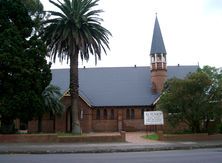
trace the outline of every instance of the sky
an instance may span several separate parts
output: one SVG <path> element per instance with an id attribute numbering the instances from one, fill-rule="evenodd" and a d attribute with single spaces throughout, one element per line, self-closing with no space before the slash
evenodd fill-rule
<path id="1" fill-rule="evenodd" d="M 167 65 L 200 65 L 201 67 L 205 65 L 213 66 L 218 68 L 222 66 L 222 0 L 135 0 L 100 0 L 98 8 L 99 8 L 105 11 L 99 16 L 104 20 L 101 24 L 113 34 L 109 41 L 110 50 L 107 51 L 107 55 L 102 55 L 102 59 L 95 66 L 94 57 L 91 55 L 89 62 L 79 60 L 79 67 L 131 67 L 135 65 L 140 66 L 150 66 L 150 51 L 156 12 L 158 18 L 167 53 Z M 45 10 L 58 10 L 57 8 L 48 2 L 48 0 L 41 0 Z M 64 61 L 62 64 L 58 61 L 52 65 L 52 68 L 66 68 L 70 66 Z"/>

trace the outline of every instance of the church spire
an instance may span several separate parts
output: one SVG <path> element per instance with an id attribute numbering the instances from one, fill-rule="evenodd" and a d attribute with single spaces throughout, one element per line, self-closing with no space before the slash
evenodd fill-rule
<path id="1" fill-rule="evenodd" d="M 151 71 L 154 70 L 165 70 L 167 69 L 166 64 L 166 51 L 163 40 L 162 35 L 159 24 L 158 19 L 156 14 L 155 26 L 154 24 L 154 26 L 152 42 L 151 47 L 150 53 L 151 61 Z"/>
<path id="2" fill-rule="evenodd" d="M 157 16 L 156 17 L 155 24 L 154 26 L 153 35 L 150 53 L 151 61 L 151 74 L 152 88 L 153 92 L 159 92 L 159 94 L 162 90 L 165 82 L 167 78 L 167 72 L 166 51 L 163 40 L 162 35 L 159 24 Z"/>
<path id="3" fill-rule="evenodd" d="M 161 30 L 159 24 L 158 19 L 156 14 L 155 26 L 154 24 L 154 26 L 153 35 L 151 47 L 150 54 L 166 54 L 166 51 L 164 43 L 162 36 Z"/>

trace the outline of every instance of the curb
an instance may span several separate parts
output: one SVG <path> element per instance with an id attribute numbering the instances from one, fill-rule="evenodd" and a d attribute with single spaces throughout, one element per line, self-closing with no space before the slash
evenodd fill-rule
<path id="1" fill-rule="evenodd" d="M 56 148 L 58 149 L 44 147 L 46 149 L 35 148 L 37 149 L 25 149 L 21 148 L 17 149 L 0 150 L 0 154 L 62 154 L 81 153 L 107 153 L 126 152 L 146 152 L 157 151 L 176 150 L 190 150 L 194 149 L 211 148 L 222 148 L 222 144 L 197 144 L 195 145 L 129 145 L 121 147 L 122 146 L 104 146 L 96 147 L 98 146 L 84 147 L 79 147 L 68 149 L 60 148 L 62 149 Z"/>

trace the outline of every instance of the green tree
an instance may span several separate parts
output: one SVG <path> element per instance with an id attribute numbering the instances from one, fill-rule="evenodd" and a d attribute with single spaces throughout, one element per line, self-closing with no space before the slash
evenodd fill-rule
<path id="1" fill-rule="evenodd" d="M 207 66 L 202 69 L 200 69 L 196 72 L 188 75 L 184 80 L 180 79 L 176 79 L 176 78 L 168 80 L 165 85 L 165 88 L 157 105 L 158 108 L 165 111 L 168 115 L 167 118 L 170 123 L 175 125 L 181 122 L 186 123 L 190 128 L 194 132 L 199 132 L 208 130 L 209 119 L 216 119 L 214 120 L 220 119 L 222 107 L 221 103 L 222 97 L 222 83 L 221 72 L 214 68 Z"/>
<path id="2" fill-rule="evenodd" d="M 205 130 L 209 132 L 213 132 L 210 130 L 214 130 L 214 128 L 218 126 L 218 123 L 221 123 L 222 107 L 222 69 L 216 69 L 215 67 L 205 66 L 204 65 L 203 69 L 199 69 L 199 72 L 202 72 L 207 74 L 211 80 L 211 84 L 212 83 L 207 92 L 207 94 L 209 98 L 209 106 L 206 110 L 205 121 Z M 214 126 L 209 126 L 210 119 L 214 119 L 214 122 L 217 124 Z"/>
<path id="3" fill-rule="evenodd" d="M 38 132 L 41 132 L 42 130 L 42 116 L 44 113 L 48 113 L 54 116 L 53 121 L 54 124 L 53 125 L 55 130 L 55 115 L 56 115 L 60 114 L 64 112 L 64 106 L 61 102 L 60 99 L 62 96 L 61 91 L 60 93 L 60 88 L 56 86 L 50 84 L 50 85 L 46 87 L 44 91 L 42 92 L 42 96 L 44 103 L 43 110 L 40 110 L 38 120 Z"/>
<path id="4" fill-rule="evenodd" d="M 70 88 L 71 100 L 72 120 L 73 118 L 72 127 L 72 132 L 77 134 L 81 133 L 80 123 L 78 117 L 78 99 L 79 95 L 78 70 L 78 63 L 79 55 L 83 61 L 83 59 L 88 60 L 90 55 L 90 54 L 94 55 L 96 61 L 101 58 L 101 53 L 102 51 L 106 52 L 105 48 L 109 48 L 108 43 L 108 36 L 112 34 L 108 30 L 101 26 L 102 19 L 98 17 L 102 10 L 93 9 L 98 5 L 98 0 L 64 0 L 64 4 L 57 0 L 57 3 L 51 0 L 50 1 L 51 3 L 60 9 L 60 12 L 50 11 L 48 12 L 51 14 L 52 18 L 44 22 L 47 26 L 46 25 L 44 36 L 50 55 L 54 62 L 58 56 L 62 62 L 65 59 L 70 60 Z"/>
<path id="5" fill-rule="evenodd" d="M 51 80 L 51 75 L 50 66 L 45 59 L 46 53 L 46 47 L 40 37 L 32 30 L 36 27 L 31 15 L 29 15 L 28 10 L 20 0 L 0 0 L 0 84 L 0 94 L 1 92 L 0 101 L 0 106 L 1 124 L 7 128 L 12 125 L 15 118 L 18 118 L 22 121 L 26 122 L 31 119 L 37 114 L 38 110 L 42 110 L 43 102 L 41 94 L 47 85 L 48 85 Z"/>

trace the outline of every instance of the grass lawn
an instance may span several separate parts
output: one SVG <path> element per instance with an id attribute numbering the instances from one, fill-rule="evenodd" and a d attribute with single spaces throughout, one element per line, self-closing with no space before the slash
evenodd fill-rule
<path id="1" fill-rule="evenodd" d="M 157 134 L 153 133 L 154 134 L 151 134 L 143 136 L 143 138 L 151 140 L 159 140 L 159 136 Z"/>

